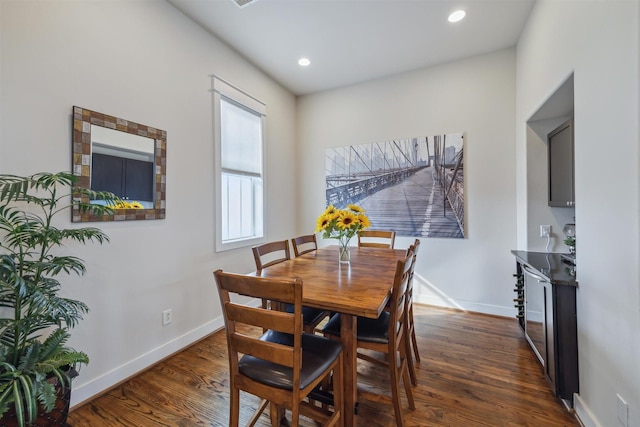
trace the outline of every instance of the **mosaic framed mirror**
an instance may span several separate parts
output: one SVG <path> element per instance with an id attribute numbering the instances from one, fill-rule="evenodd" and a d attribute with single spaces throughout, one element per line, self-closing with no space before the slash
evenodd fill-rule
<path id="1" fill-rule="evenodd" d="M 115 207 L 113 215 L 98 215 L 88 212 L 82 212 L 74 206 L 72 214 L 72 222 L 142 220 L 164 219 L 166 214 L 166 158 L 167 136 L 165 131 L 84 108 L 73 106 L 72 162 L 74 175 L 78 176 L 77 187 L 86 188 L 97 191 L 108 191 L 113 193 L 123 201 Z M 100 200 L 91 200 L 87 199 L 82 202 L 99 204 L 105 202 Z"/>

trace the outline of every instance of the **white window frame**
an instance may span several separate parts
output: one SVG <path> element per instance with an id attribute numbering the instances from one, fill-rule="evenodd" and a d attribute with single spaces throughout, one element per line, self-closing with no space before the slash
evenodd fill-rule
<path id="1" fill-rule="evenodd" d="M 213 106 L 214 138 L 214 157 L 214 175 L 216 250 L 218 252 L 255 245 L 265 242 L 264 227 L 266 222 L 265 211 L 265 190 L 266 186 L 265 171 L 265 133 L 266 105 L 260 101 L 216 76 L 211 76 L 212 82 Z M 261 211 L 254 214 L 262 219 L 261 223 L 254 224 L 255 229 L 252 237 L 226 241 L 222 240 L 223 219 L 222 208 L 222 170 L 221 148 L 222 144 L 221 125 L 221 102 L 222 98 L 261 116 L 261 133 L 262 138 L 261 149 L 262 169 L 261 173 L 262 183 L 262 194 L 253 197 L 260 197 L 262 202 Z"/>

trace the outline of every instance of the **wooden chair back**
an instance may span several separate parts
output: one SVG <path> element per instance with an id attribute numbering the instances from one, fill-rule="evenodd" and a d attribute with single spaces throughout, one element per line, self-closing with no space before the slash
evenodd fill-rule
<path id="1" fill-rule="evenodd" d="M 417 255 L 419 251 L 421 243 L 419 239 L 415 239 L 415 242 L 408 248 L 407 253 L 410 251 L 413 253 L 411 263 L 408 285 L 408 292 L 412 293 L 413 289 L 413 281 L 414 273 L 416 265 Z M 412 303 L 412 296 L 409 302 Z"/>
<path id="2" fill-rule="evenodd" d="M 411 387 L 411 377 L 409 371 L 409 361 L 407 353 L 408 348 L 407 341 L 407 324 L 406 307 L 407 291 L 413 257 L 413 253 L 410 249 L 405 258 L 397 261 L 390 303 L 388 311 L 389 319 L 387 334 L 389 341 L 385 343 L 362 339 L 358 339 L 357 348 L 367 349 L 385 353 L 386 357 L 384 363 L 378 358 L 359 352 L 357 357 L 377 364 L 381 364 L 389 369 L 392 389 L 391 397 L 385 394 L 381 396 L 378 391 L 364 389 L 358 394 L 371 400 L 391 400 L 394 410 L 397 426 L 404 427 L 404 421 L 401 407 L 400 386 L 401 378 L 403 383 L 406 396 L 410 409 L 415 409 L 415 404 Z"/>
<path id="3" fill-rule="evenodd" d="M 282 241 L 275 241 L 259 245 L 252 248 L 255 264 L 258 271 L 275 264 L 291 259 L 288 240 L 284 240 Z"/>
<path id="4" fill-rule="evenodd" d="M 296 237 L 291 240 L 294 251 L 295 257 L 317 250 L 317 240 L 315 234 L 311 234 L 309 235 L 304 235 Z"/>
<path id="5" fill-rule="evenodd" d="M 396 232 L 391 230 L 362 230 L 358 235 L 358 246 L 361 247 L 391 248 L 394 248 L 395 238 Z"/>
<path id="6" fill-rule="evenodd" d="M 414 386 L 417 385 L 417 376 L 415 368 L 414 358 L 417 363 L 420 359 L 417 343 L 417 339 L 415 331 L 415 325 L 413 315 L 413 283 L 414 273 L 417 261 L 417 257 L 420 247 L 420 240 L 415 238 L 415 242 L 409 248 L 407 254 L 410 250 L 413 253 L 406 292 L 405 310 L 407 319 L 407 338 L 407 363 L 411 382 Z"/>
<path id="7" fill-rule="evenodd" d="M 389 312 L 390 316 L 389 327 L 389 341 L 394 342 L 393 346 L 397 351 L 406 331 L 405 326 L 406 317 L 405 315 L 407 296 L 407 291 L 409 284 L 410 273 L 414 254 L 409 250 L 407 256 L 403 259 L 397 261 L 396 269 L 392 291 L 390 307 Z"/>
<path id="8" fill-rule="evenodd" d="M 257 271 L 261 271 L 262 269 L 291 259 L 288 240 L 276 241 L 267 243 L 253 247 L 252 249 Z M 308 307 L 303 307 L 303 322 L 304 330 L 308 333 L 313 333 L 316 327 L 329 313 L 322 310 Z M 265 308 L 270 308 L 283 311 L 292 311 L 292 305 L 283 301 L 277 300 L 269 300 L 262 298 L 262 306 Z"/>
<path id="9" fill-rule="evenodd" d="M 259 245 L 253 247 L 252 250 L 257 271 L 260 271 L 264 268 L 286 261 L 290 259 L 290 254 L 289 245 L 287 240 L 279 241 L 270 242 Z M 262 298 L 262 308 L 275 308 L 282 310 L 282 306 L 277 304 L 272 307 L 270 300 Z"/>
<path id="10" fill-rule="evenodd" d="M 336 425 L 340 419 L 342 407 L 342 395 L 340 390 L 335 398 L 341 400 L 336 404 L 334 413 L 317 413 L 311 409 L 303 401 L 322 381 L 333 369 L 340 370 L 342 363 L 342 355 L 327 366 L 324 370 L 317 373 L 317 377 L 308 384 L 301 384 L 301 375 L 303 361 L 302 280 L 298 278 L 286 279 L 273 279 L 227 273 L 217 269 L 214 274 L 223 310 L 227 339 L 230 375 L 231 403 L 230 407 L 231 415 L 230 425 L 238 426 L 239 412 L 239 390 L 245 391 L 271 402 L 272 422 L 282 408 L 291 409 L 295 420 L 291 425 L 298 425 L 297 416 L 301 414 L 319 416 L 322 421 L 330 421 L 329 425 Z M 287 304 L 292 304 L 294 308 L 292 313 L 239 304 L 230 300 L 233 294 L 269 300 L 277 300 Z M 270 385 L 270 380 L 264 380 L 263 376 L 270 375 L 269 363 L 289 368 L 291 369 L 273 374 L 277 376 L 289 375 L 291 389 Z M 263 382 L 243 371 L 251 362 L 265 370 L 260 376 Z M 342 372 L 333 372 L 340 383 L 335 386 L 342 387 Z M 265 333 L 251 333 L 252 329 L 257 331 L 260 327 Z M 304 339 L 323 339 L 318 336 L 309 336 Z M 257 364 L 254 359 L 261 359 Z"/>
<path id="11" fill-rule="evenodd" d="M 214 274 L 216 279 L 224 316 L 227 335 L 231 375 L 235 376 L 239 375 L 238 362 L 241 355 L 245 354 L 293 368 L 294 378 L 300 369 L 300 361 L 302 326 L 302 279 L 280 280 L 225 273 L 218 269 Z M 232 302 L 229 294 L 234 294 L 270 300 L 276 299 L 285 303 L 291 303 L 295 307 L 293 313 L 253 307 Z M 256 326 L 266 330 L 272 330 L 293 335 L 294 339 L 294 347 L 259 340 L 260 335 L 248 336 L 238 325 Z"/>

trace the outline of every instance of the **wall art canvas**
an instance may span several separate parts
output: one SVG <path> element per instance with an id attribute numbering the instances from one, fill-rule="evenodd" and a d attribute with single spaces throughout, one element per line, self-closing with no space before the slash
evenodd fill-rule
<path id="1" fill-rule="evenodd" d="M 391 229 L 396 231 L 397 236 L 453 238 L 465 238 L 464 203 L 464 164 L 463 160 L 464 138 L 462 133 L 455 133 L 394 140 L 378 143 L 329 148 L 326 152 L 326 203 L 342 209 L 349 204 L 357 204 L 364 208 L 371 222 L 371 229 Z"/>

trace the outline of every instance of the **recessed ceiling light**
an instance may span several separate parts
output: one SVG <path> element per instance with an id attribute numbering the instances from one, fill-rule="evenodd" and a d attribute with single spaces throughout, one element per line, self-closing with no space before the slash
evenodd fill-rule
<path id="1" fill-rule="evenodd" d="M 310 65 L 311 62 L 310 61 L 308 58 L 303 58 L 305 57 L 298 59 L 298 64 L 301 66 L 305 67 Z"/>
<path id="2" fill-rule="evenodd" d="M 466 13 L 464 10 L 457 10 L 455 11 L 449 15 L 448 20 L 448 21 L 453 23 L 461 20 L 465 17 Z"/>
<path id="3" fill-rule="evenodd" d="M 234 1 L 238 6 L 242 8 L 246 6 L 252 2 L 257 0 L 234 0 Z"/>

